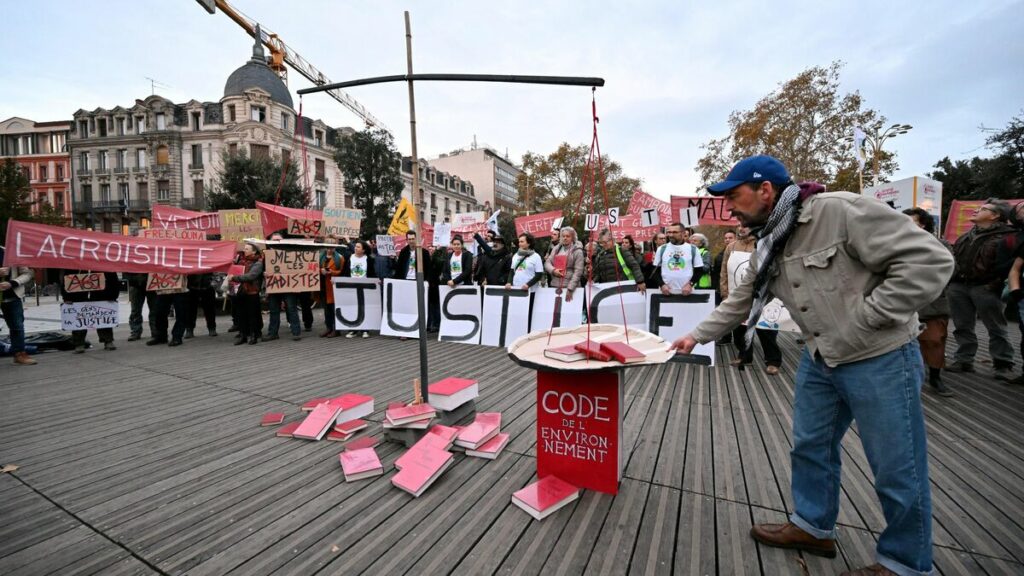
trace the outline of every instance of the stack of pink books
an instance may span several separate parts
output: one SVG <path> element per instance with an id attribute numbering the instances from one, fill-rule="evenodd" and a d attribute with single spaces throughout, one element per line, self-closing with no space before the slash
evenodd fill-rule
<path id="1" fill-rule="evenodd" d="M 436 411 L 430 404 L 419 404 L 416 405 L 388 408 L 385 413 L 385 420 L 382 424 L 384 429 L 400 428 L 424 430 L 428 428 L 431 421 L 436 415 Z"/>

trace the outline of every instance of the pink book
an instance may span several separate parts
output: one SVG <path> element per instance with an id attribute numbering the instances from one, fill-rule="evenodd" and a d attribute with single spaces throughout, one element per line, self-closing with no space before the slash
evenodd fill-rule
<path id="1" fill-rule="evenodd" d="M 511 435 L 504 433 L 499 433 L 493 438 L 475 450 L 466 449 L 466 455 L 469 456 L 490 459 L 495 459 L 507 444 Z"/>
<path id="2" fill-rule="evenodd" d="M 411 458 L 410 453 L 418 449 L 428 448 L 438 450 L 443 450 L 447 451 L 447 448 L 450 443 L 443 438 L 437 435 L 428 433 L 407 450 L 404 454 L 397 459 L 394 464 L 395 468 L 401 470 L 405 464 Z"/>
<path id="3" fill-rule="evenodd" d="M 450 448 L 459 434 L 459 429 L 455 427 L 451 427 L 438 424 L 429 429 L 428 434 L 436 435 L 444 439 L 447 443 L 445 449 Z"/>
<path id="4" fill-rule="evenodd" d="M 451 395 L 477 384 L 476 380 L 449 377 L 428 386 L 428 390 L 431 395 L 437 394 L 446 395 Z"/>
<path id="5" fill-rule="evenodd" d="M 554 476 L 548 476 L 514 493 L 512 497 L 513 502 L 536 519 L 541 520 L 579 497 L 579 489 L 565 482 Z"/>
<path id="6" fill-rule="evenodd" d="M 298 427 L 302 423 L 298 422 L 293 422 L 283 426 L 276 431 L 276 436 L 281 437 L 286 437 L 291 438 Z"/>
<path id="7" fill-rule="evenodd" d="M 397 402 L 390 402 L 387 406 L 387 410 L 390 410 L 398 408 L 402 408 L 406 406 L 406 404 L 407 403 L 395 401 Z"/>
<path id="8" fill-rule="evenodd" d="M 447 451 L 431 448 L 423 448 L 406 452 L 412 456 L 405 463 L 404 468 L 392 477 L 392 483 L 397 487 L 417 497 L 423 493 L 450 465 L 453 460 L 453 455 Z"/>
<path id="9" fill-rule="evenodd" d="M 353 420 L 337 424 L 334 427 L 334 431 L 340 432 L 348 434 L 352 434 L 367 427 L 368 423 L 364 420 L 358 419 Z"/>
<path id="10" fill-rule="evenodd" d="M 422 420 L 428 420 L 436 415 L 436 411 L 430 404 L 420 404 L 401 408 L 390 409 L 386 411 L 386 419 L 393 425 L 399 425 Z"/>
<path id="11" fill-rule="evenodd" d="M 277 425 L 282 423 L 284 418 L 284 413 L 268 413 L 263 416 L 259 426 L 268 426 Z"/>
<path id="12" fill-rule="evenodd" d="M 325 435 L 326 440 L 333 441 L 345 441 L 352 437 L 352 434 L 349 434 L 335 430 L 331 430 Z"/>
<path id="13" fill-rule="evenodd" d="M 545 357 L 558 360 L 565 362 L 573 362 L 585 359 L 586 358 L 586 354 L 575 349 L 576 344 L 571 344 L 571 345 L 547 348 L 544 352 Z"/>
<path id="14" fill-rule="evenodd" d="M 461 430 L 455 442 L 455 444 L 464 448 L 475 450 L 494 437 L 500 432 L 500 427 L 501 413 L 478 413 L 473 423 Z"/>
<path id="15" fill-rule="evenodd" d="M 369 396 L 357 394 L 346 394 L 330 399 L 328 402 L 332 405 L 338 407 L 339 411 L 337 415 L 337 423 L 342 423 L 353 420 L 366 417 L 373 413 L 374 409 L 374 398 Z"/>
<path id="16" fill-rule="evenodd" d="M 367 436 L 369 437 L 364 437 L 354 440 L 346 445 L 346 451 L 374 447 L 379 444 L 381 438 L 374 436 Z"/>
<path id="17" fill-rule="evenodd" d="M 448 411 L 453 411 L 469 401 L 479 397 L 479 389 L 477 381 L 473 380 L 449 377 L 428 386 L 430 403 L 438 409 Z"/>
<path id="18" fill-rule="evenodd" d="M 301 410 L 307 412 L 311 411 L 316 408 L 316 406 L 322 403 L 328 402 L 330 400 L 327 398 L 315 398 L 308 401 L 302 405 Z"/>
<path id="19" fill-rule="evenodd" d="M 320 440 L 334 424 L 339 408 L 329 403 L 324 403 L 317 406 L 306 418 L 295 431 L 293 437 L 314 440 Z"/>
<path id="20" fill-rule="evenodd" d="M 383 467 L 373 447 L 354 450 L 348 450 L 340 454 L 339 458 L 345 477 L 346 482 L 348 482 L 383 474 Z"/>

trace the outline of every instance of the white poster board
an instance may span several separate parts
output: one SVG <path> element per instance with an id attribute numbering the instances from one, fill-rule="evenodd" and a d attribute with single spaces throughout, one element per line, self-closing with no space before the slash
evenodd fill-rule
<path id="1" fill-rule="evenodd" d="M 530 295 L 528 291 L 516 288 L 508 289 L 501 287 L 486 287 L 483 302 L 483 326 L 481 344 L 485 345 L 506 347 L 518 338 L 528 333 L 529 329 L 529 317 Z"/>
<path id="2" fill-rule="evenodd" d="M 61 303 L 61 330 L 68 331 L 105 328 L 116 328 L 119 323 L 119 302 L 94 301 L 88 302 Z"/>
<path id="3" fill-rule="evenodd" d="M 584 290 L 576 289 L 572 302 L 566 302 L 564 298 L 564 291 L 560 297 L 558 288 L 538 288 L 534 294 L 530 328 L 531 332 L 540 330 L 549 331 L 554 321 L 555 327 L 575 327 L 581 325 L 584 313 L 583 302 Z"/>
<path id="4" fill-rule="evenodd" d="M 396 252 L 394 238 L 389 235 L 376 235 L 377 252 L 379 256 L 395 256 Z"/>
<path id="5" fill-rule="evenodd" d="M 646 330 L 660 336 L 669 342 L 689 333 L 715 309 L 714 290 L 695 290 L 689 295 L 674 294 L 666 296 L 659 291 L 647 291 L 647 301 L 649 320 Z M 691 354 L 709 356 L 714 366 L 714 341 L 704 344 L 698 344 Z"/>
<path id="6" fill-rule="evenodd" d="M 336 277 L 332 278 L 334 301 L 335 329 L 340 330 L 359 331 L 380 330 L 383 310 L 381 288 L 379 279 L 373 278 L 362 278 Z"/>
<path id="7" fill-rule="evenodd" d="M 482 324 L 481 319 L 482 314 L 481 287 L 462 285 L 454 287 L 443 285 L 439 287 L 439 296 L 441 320 L 438 340 L 471 344 L 479 344 L 481 339 Z"/>
<path id="8" fill-rule="evenodd" d="M 385 279 L 383 287 L 383 312 L 380 331 L 381 335 L 415 338 L 419 338 L 419 328 L 415 281 L 405 280 Z M 423 282 L 423 309 L 427 311 L 427 297 L 428 287 L 426 282 Z"/>
<path id="9" fill-rule="evenodd" d="M 593 287 L 593 293 L 589 302 L 590 312 L 589 316 L 592 323 L 603 323 L 623 326 L 624 322 L 623 312 L 625 312 L 625 326 L 642 330 L 647 330 L 647 304 L 645 295 L 638 292 L 635 284 L 632 280 L 623 282 L 595 283 Z"/>
<path id="10" fill-rule="evenodd" d="M 452 227 L 450 223 L 439 223 L 435 225 L 433 233 L 433 246 L 438 247 L 446 247 L 450 245 Z"/>
<path id="11" fill-rule="evenodd" d="M 799 327 L 792 319 L 783 303 L 776 298 L 768 302 L 763 309 L 757 325 L 761 329 L 799 332 Z M 734 251 L 730 254 L 727 264 L 727 272 L 730 291 L 739 286 L 740 282 L 749 269 L 751 253 Z"/>

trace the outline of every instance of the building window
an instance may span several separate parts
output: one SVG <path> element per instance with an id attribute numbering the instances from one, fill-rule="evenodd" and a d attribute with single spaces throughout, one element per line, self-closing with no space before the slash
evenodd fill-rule
<path id="1" fill-rule="evenodd" d="M 80 120 L 78 123 L 79 138 L 88 138 L 88 122 L 85 120 Z"/>
<path id="2" fill-rule="evenodd" d="M 107 150 L 100 150 L 98 154 L 98 168 L 100 171 L 104 171 L 108 169 L 108 154 Z"/>
<path id="3" fill-rule="evenodd" d="M 326 191 L 322 190 L 315 190 L 315 202 L 317 208 L 321 209 L 325 207 L 326 201 Z"/>
<path id="4" fill-rule="evenodd" d="M 193 181 L 193 197 L 197 200 L 204 197 L 204 180 L 198 179 Z"/>
<path id="5" fill-rule="evenodd" d="M 354 204 L 353 197 L 350 195 L 346 194 L 345 196 L 344 194 L 344 205 L 345 207 L 350 209 L 354 208 Z"/>
<path id="6" fill-rule="evenodd" d="M 63 213 L 64 211 L 65 201 L 63 191 L 56 191 L 54 196 L 55 200 L 55 207 L 59 213 Z"/>
<path id="7" fill-rule="evenodd" d="M 460 201 L 456 201 L 455 206 L 455 212 L 458 213 L 460 212 Z"/>
<path id="8" fill-rule="evenodd" d="M 129 185 L 127 182 L 119 183 L 119 200 L 123 200 L 125 202 L 126 206 L 130 200 L 129 189 Z"/>
<path id="9" fill-rule="evenodd" d="M 86 203 L 92 203 L 92 189 L 91 185 L 82 185 L 81 188 L 82 197 L 82 201 Z"/>
<path id="10" fill-rule="evenodd" d="M 237 154 L 238 147 L 237 143 L 230 143 L 228 147 L 228 155 L 233 156 Z"/>
<path id="11" fill-rule="evenodd" d="M 436 224 L 436 214 L 431 213 L 431 223 L 432 225 Z"/>
<path id="12" fill-rule="evenodd" d="M 319 181 L 326 181 L 325 172 L 325 161 L 322 159 L 315 159 L 315 179 Z"/>
<path id="13" fill-rule="evenodd" d="M 164 113 L 156 113 L 156 128 L 159 132 L 166 129 L 166 117 Z"/>
<path id="14" fill-rule="evenodd" d="M 228 119 L 231 123 L 236 121 L 236 108 L 234 104 L 230 104 L 228 107 Z"/>
<path id="15" fill-rule="evenodd" d="M 146 129 L 145 116 L 137 116 L 136 119 L 136 134 L 141 134 L 145 133 Z"/>
<path id="16" fill-rule="evenodd" d="M 117 163 L 116 167 L 120 170 L 123 170 L 127 168 L 128 161 L 127 159 L 128 153 L 128 149 L 120 149 L 117 153 Z"/>
<path id="17" fill-rule="evenodd" d="M 63 181 L 65 177 L 64 174 L 64 164 L 59 162 L 56 166 L 56 181 Z"/>
<path id="18" fill-rule="evenodd" d="M 48 179 L 48 166 L 44 164 L 38 166 L 39 181 L 46 182 Z"/>
<path id="19" fill-rule="evenodd" d="M 103 137 L 107 136 L 107 122 L 105 118 L 101 118 L 97 120 L 98 124 L 98 128 L 99 136 Z"/>
<path id="20" fill-rule="evenodd" d="M 435 193 L 431 193 L 431 197 L 430 208 L 432 208 L 432 209 L 436 208 L 436 195 Z"/>
<path id="21" fill-rule="evenodd" d="M 192 131 L 200 131 L 200 112 L 194 112 L 191 114 L 192 126 Z"/>
<path id="22" fill-rule="evenodd" d="M 169 180 L 159 180 L 157 183 L 158 187 L 157 200 L 160 201 L 167 201 L 170 199 L 169 184 Z"/>
<path id="23" fill-rule="evenodd" d="M 250 109 L 251 115 L 250 117 L 252 121 L 256 121 L 262 123 L 266 123 L 266 108 L 261 106 L 251 106 Z"/>
<path id="24" fill-rule="evenodd" d="M 117 135 L 125 135 L 125 117 L 120 117 L 116 119 L 117 125 Z"/>
<path id="25" fill-rule="evenodd" d="M 291 162 L 291 155 L 290 150 L 286 149 L 282 149 L 281 152 L 282 165 L 285 167 L 289 166 Z"/>
<path id="26" fill-rule="evenodd" d="M 281 118 L 281 126 L 282 130 L 287 131 L 289 130 L 290 120 L 289 115 L 285 113 L 282 113 Z"/>
<path id="27" fill-rule="evenodd" d="M 165 165 L 169 164 L 169 148 L 165 145 L 161 145 L 157 148 L 157 152 L 156 161 L 157 165 Z"/>
<path id="28" fill-rule="evenodd" d="M 250 154 L 251 158 L 256 159 L 269 159 L 269 145 L 250 144 Z"/>
<path id="29" fill-rule="evenodd" d="M 148 183 L 144 182 L 137 183 L 137 191 L 138 197 L 142 200 L 149 201 L 148 187 Z"/>
<path id="30" fill-rule="evenodd" d="M 146 148 L 137 148 L 136 153 L 137 160 L 136 164 L 139 169 L 142 169 L 146 167 Z"/>
<path id="31" fill-rule="evenodd" d="M 90 168 L 89 157 L 88 153 L 83 151 L 84 152 L 80 152 L 79 161 L 79 170 L 82 172 L 88 171 Z"/>
<path id="32" fill-rule="evenodd" d="M 191 168 L 203 168 L 202 148 L 202 144 L 196 144 L 191 146 Z"/>
<path id="33" fill-rule="evenodd" d="M 103 204 L 110 204 L 110 184 L 100 184 L 100 202 Z"/>

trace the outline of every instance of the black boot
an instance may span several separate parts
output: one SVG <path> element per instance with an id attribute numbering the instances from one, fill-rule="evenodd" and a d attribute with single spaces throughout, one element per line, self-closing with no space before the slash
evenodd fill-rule
<path id="1" fill-rule="evenodd" d="M 941 370 L 937 368 L 929 368 L 929 383 L 933 391 L 940 396 L 945 397 L 951 397 L 955 395 L 942 381 L 941 376 Z"/>
<path id="2" fill-rule="evenodd" d="M 249 338 L 248 342 L 250 345 L 254 345 L 258 343 L 259 342 L 259 338 L 257 336 L 253 336 Z"/>

